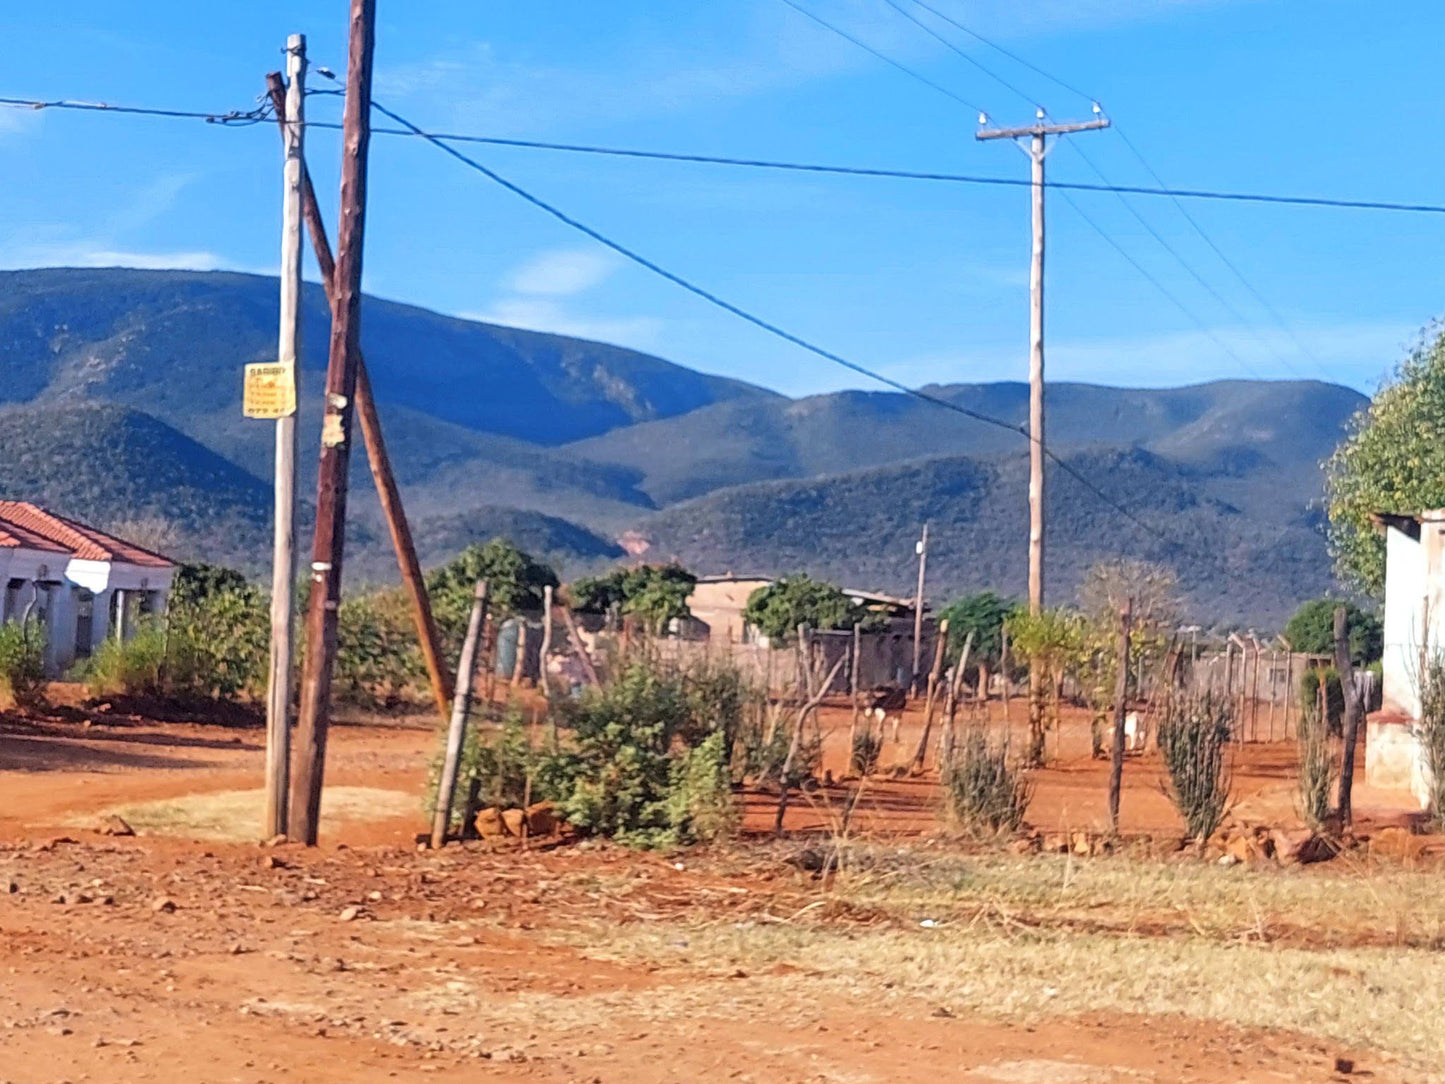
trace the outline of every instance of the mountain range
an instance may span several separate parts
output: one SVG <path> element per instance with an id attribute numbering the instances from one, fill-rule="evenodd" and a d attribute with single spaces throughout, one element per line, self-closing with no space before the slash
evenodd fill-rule
<path id="1" fill-rule="evenodd" d="M 559 565 L 564 578 L 632 555 L 680 559 L 697 573 L 810 571 L 857 587 L 907 593 L 914 574 L 913 540 L 924 521 L 931 524 L 930 592 L 937 597 L 987 587 L 1018 595 L 1025 584 L 1026 442 L 1020 434 L 900 393 L 849 391 L 795 399 L 624 348 L 470 321 L 368 297 L 363 308 L 363 346 L 393 459 L 423 560 L 440 562 L 470 542 L 501 533 Z M 278 316 L 275 279 L 234 273 L 53 268 L 0 274 L 0 497 L 34 499 L 102 525 L 157 523 L 177 556 L 219 560 L 259 575 L 268 560 L 272 426 L 240 416 L 241 367 L 274 356 Z M 1334 586 L 1322 531 L 1320 466 L 1365 398 L 1353 390 L 1324 382 L 1239 380 L 1153 390 L 1057 382 L 1048 389 L 1049 444 L 1083 480 L 1054 467 L 1048 494 L 1050 595 L 1067 602 L 1091 562 L 1123 553 L 1174 565 L 1194 619 L 1274 629 L 1297 603 Z M 347 579 L 380 583 L 396 575 L 363 454 L 354 457 Z M 328 314 L 320 288 L 306 287 L 299 493 L 312 493 Z M 1021 427 L 1028 416 L 1025 383 L 929 386 L 928 395 Z"/>

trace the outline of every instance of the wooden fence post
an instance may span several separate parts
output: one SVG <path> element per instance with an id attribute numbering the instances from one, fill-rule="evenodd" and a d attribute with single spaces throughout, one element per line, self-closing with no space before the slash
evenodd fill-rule
<path id="1" fill-rule="evenodd" d="M 1128 681 L 1129 675 L 1130 640 L 1132 628 L 1132 598 L 1126 604 L 1120 616 L 1119 650 L 1116 679 L 1112 755 L 1108 797 L 1111 833 L 1117 836 L 1119 827 L 1119 816 L 1124 756 Z"/>
<path id="2" fill-rule="evenodd" d="M 913 760 L 912 769 L 916 774 L 924 769 L 928 742 L 930 737 L 938 685 L 946 650 L 948 631 L 948 623 L 945 618 L 939 622 L 937 628 L 934 660 L 928 677 L 924 728 Z"/>
<path id="3" fill-rule="evenodd" d="M 851 718 L 844 775 L 850 774 L 853 766 L 853 759 L 860 717 L 860 709 L 859 696 L 860 692 L 859 673 L 861 658 L 861 630 L 859 625 L 855 623 L 852 629 L 850 683 L 851 709 Z M 859 774 L 866 775 L 866 770 Z"/>
<path id="4" fill-rule="evenodd" d="M 459 661 L 444 761 L 436 796 L 431 836 L 431 848 L 438 849 L 444 845 L 450 824 L 459 767 L 471 705 L 471 696 L 476 660 L 488 603 L 488 583 L 484 580 L 476 584 L 473 603 Z"/>

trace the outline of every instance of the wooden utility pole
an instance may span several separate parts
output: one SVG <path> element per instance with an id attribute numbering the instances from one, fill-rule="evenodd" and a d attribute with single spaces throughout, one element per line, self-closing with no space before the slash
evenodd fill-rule
<path id="1" fill-rule="evenodd" d="M 471 694 L 479 646 L 485 624 L 488 599 L 488 583 L 483 579 L 476 584 L 473 603 L 458 665 L 456 688 L 449 724 L 445 755 L 434 806 L 434 815 L 430 842 L 433 850 L 444 846 L 450 826 L 457 780 L 471 706 Z"/>
<path id="2" fill-rule="evenodd" d="M 1118 835 L 1125 739 L 1130 646 L 1132 626 L 1132 598 L 1126 602 L 1120 617 L 1120 635 L 1117 673 L 1116 677 L 1112 755 L 1108 798 L 1111 832 Z"/>
<path id="3" fill-rule="evenodd" d="M 411 599 L 422 654 L 439 712 L 446 718 L 452 698 L 453 679 L 444 659 L 444 654 L 419 561 L 389 457 L 363 356 L 358 352 L 355 396 L 357 413 L 368 455 L 369 465 L 398 560 L 402 581 Z M 301 171 L 302 210 L 328 301 L 335 311 L 335 261 L 308 170 L 303 160 Z M 284 135 L 288 113 L 284 87 L 279 72 L 267 76 L 269 90 Z"/>
<path id="4" fill-rule="evenodd" d="M 343 117 L 344 146 L 341 185 L 341 208 L 319 469 L 310 594 L 306 628 L 307 650 L 296 736 L 296 755 L 290 795 L 289 824 L 291 837 L 313 847 L 317 841 L 336 646 L 345 532 L 345 519 L 352 420 L 359 359 L 361 288 L 370 128 L 371 81 L 374 50 L 375 0 L 351 0 L 346 96 Z"/>
<path id="5" fill-rule="evenodd" d="M 1045 124 L 1045 113 L 1039 108 L 1034 125 L 1020 128 L 981 129 L 975 134 L 978 140 L 1009 139 L 1019 144 L 1027 137 L 1027 149 L 1031 162 L 1032 241 L 1030 275 L 1029 434 L 1030 452 L 1028 568 L 1029 612 L 1035 617 L 1044 609 L 1045 587 L 1045 382 L 1044 349 L 1045 163 L 1049 137 L 1105 128 L 1111 123 L 1101 115 L 1088 122 Z M 1041 733 L 1043 713 L 1043 675 L 1031 664 L 1029 710 L 1032 733 Z M 988 119 L 981 115 L 981 124 Z"/>
<path id="6" fill-rule="evenodd" d="M 276 419 L 274 463 L 274 524 L 265 775 L 265 836 L 273 837 L 286 834 L 290 754 L 291 699 L 293 680 L 293 630 L 295 548 L 296 417 L 294 411 Z M 292 119 L 283 124 L 283 225 L 281 245 L 278 364 L 288 370 L 294 404 L 301 350 L 301 314 L 300 299 L 302 280 L 301 186 L 304 163 L 304 82 L 306 66 L 305 35 L 293 34 L 287 40 L 286 116 Z"/>
<path id="7" fill-rule="evenodd" d="M 918 562 L 917 586 L 914 602 L 914 621 L 912 655 L 912 688 L 915 695 L 921 678 L 920 668 L 921 662 L 921 637 L 922 633 L 924 592 L 929 539 L 929 526 L 926 521 L 923 526 L 921 538 L 915 546 Z"/>
<path id="8" fill-rule="evenodd" d="M 1352 790 L 1356 750 L 1361 712 L 1361 705 L 1355 688 L 1347 624 L 1347 612 L 1345 606 L 1336 606 L 1333 617 L 1333 627 L 1335 662 L 1342 688 L 1345 714 L 1341 768 L 1338 789 L 1338 809 L 1342 826 L 1349 827 L 1352 821 Z"/>

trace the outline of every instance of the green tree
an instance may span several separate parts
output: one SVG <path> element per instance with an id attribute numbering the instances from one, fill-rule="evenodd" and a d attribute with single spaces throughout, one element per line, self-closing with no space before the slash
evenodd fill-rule
<path id="1" fill-rule="evenodd" d="M 1000 662 L 1003 629 L 1006 621 L 1016 609 L 1016 604 L 991 591 L 984 591 L 952 601 L 939 613 L 939 618 L 948 622 L 948 658 L 950 662 L 956 660 L 968 635 L 973 634 L 971 657 L 975 664 L 980 662 L 993 669 Z"/>
<path id="2" fill-rule="evenodd" d="M 484 578 L 488 582 L 490 612 L 500 617 L 542 607 L 544 587 L 560 585 L 553 569 L 502 538 L 495 538 L 484 544 L 470 546 L 451 561 L 427 574 L 427 585 L 437 623 L 452 657 L 458 655 L 470 611 L 476 582 Z"/>
<path id="3" fill-rule="evenodd" d="M 848 629 L 861 624 L 866 628 L 876 623 L 867 609 L 854 601 L 834 584 L 813 579 L 805 574 L 796 574 L 757 589 L 750 595 L 743 614 L 744 620 L 770 639 L 778 642 L 794 635 L 800 624 L 818 630 Z"/>
<path id="4" fill-rule="evenodd" d="M 661 632 L 671 620 L 690 616 L 687 600 L 696 584 L 696 577 L 678 564 L 671 563 L 663 565 L 645 565 L 632 568 L 620 568 L 601 576 L 580 579 L 568 587 L 574 609 L 588 613 L 606 613 L 615 605 L 624 613 L 636 615 L 654 632 Z"/>
<path id="5" fill-rule="evenodd" d="M 1326 464 L 1330 542 L 1338 573 L 1342 579 L 1374 597 L 1382 596 L 1384 585 L 1384 543 L 1370 519 L 1373 513 L 1412 514 L 1445 506 L 1445 336 L 1439 323 L 1426 329 L 1416 347 L 1398 367 L 1393 377 L 1353 419 L 1347 436 Z"/>
<path id="6" fill-rule="evenodd" d="M 1381 658 L 1383 651 L 1383 633 L 1379 619 L 1350 602 L 1328 598 L 1319 598 L 1301 604 L 1284 628 L 1284 636 L 1297 652 L 1332 655 L 1334 650 L 1333 626 L 1335 607 L 1343 605 L 1346 610 L 1346 624 L 1352 661 L 1361 665 Z"/>

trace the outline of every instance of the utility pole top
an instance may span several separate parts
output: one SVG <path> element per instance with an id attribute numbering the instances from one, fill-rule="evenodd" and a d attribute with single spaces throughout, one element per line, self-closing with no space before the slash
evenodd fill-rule
<path id="1" fill-rule="evenodd" d="M 1062 123 L 1044 123 L 1041 116 L 1038 123 L 1030 126 L 1013 128 L 981 128 L 976 134 L 977 140 L 1011 139 L 1060 135 L 1107 128 L 1111 126 L 1111 120 L 1101 115 L 1090 121 Z M 981 117 L 981 122 L 986 121 L 987 117 Z"/>

